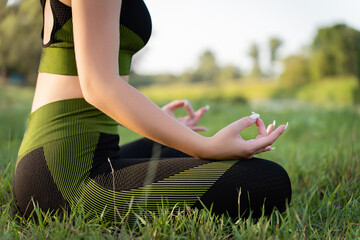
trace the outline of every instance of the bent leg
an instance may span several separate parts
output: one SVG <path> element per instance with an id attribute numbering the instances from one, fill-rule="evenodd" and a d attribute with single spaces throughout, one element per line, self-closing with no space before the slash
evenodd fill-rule
<path id="1" fill-rule="evenodd" d="M 290 180 L 285 170 L 277 163 L 262 159 L 257 158 L 253 158 L 248 160 L 241 160 L 237 162 L 226 171 L 201 197 L 193 206 L 196 207 L 202 207 L 203 204 L 208 207 L 213 204 L 213 213 L 220 214 L 226 212 L 232 217 L 236 217 L 240 216 L 246 218 L 248 217 L 251 209 L 253 217 L 257 218 L 261 216 L 263 206 L 265 215 L 270 215 L 273 209 L 276 208 L 282 212 L 290 202 L 292 193 Z"/>
<path id="2" fill-rule="evenodd" d="M 132 210 L 136 212 L 141 209 L 156 211 L 158 206 L 165 202 L 167 206 L 182 205 L 186 204 L 197 208 L 202 208 L 201 202 L 209 209 L 213 204 L 213 210 L 216 214 L 227 213 L 233 217 L 241 216 L 246 217 L 252 210 L 254 218 L 260 216 L 263 205 L 267 216 L 274 208 L 284 211 L 291 198 L 291 187 L 289 178 L 285 170 L 276 163 L 257 158 L 239 161 L 210 161 L 191 158 L 174 158 L 160 160 L 138 159 L 115 159 L 108 163 L 104 163 L 91 171 L 89 181 L 84 189 L 83 200 L 86 209 L 100 213 L 105 209 L 105 218 L 114 219 L 114 212 L 123 216 L 128 210 L 131 202 Z"/>
<path id="3" fill-rule="evenodd" d="M 188 157 L 192 157 L 180 151 L 163 145 L 146 138 L 141 138 L 141 139 L 131 142 L 121 146 L 119 153 L 120 158 L 124 159 L 141 158 L 171 158 Z"/>

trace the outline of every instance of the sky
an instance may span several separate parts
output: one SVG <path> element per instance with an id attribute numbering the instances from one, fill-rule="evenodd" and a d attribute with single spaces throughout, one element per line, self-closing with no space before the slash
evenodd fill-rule
<path id="1" fill-rule="evenodd" d="M 134 70 L 143 74 L 157 74 L 166 73 L 177 74 L 189 69 L 195 69 L 198 63 L 199 56 L 206 50 L 212 50 L 220 66 L 231 64 L 238 67 L 245 72 L 249 71 L 252 65 L 251 59 L 248 55 L 249 49 L 253 42 L 258 43 L 260 50 L 261 65 L 265 70 L 269 65 L 269 51 L 268 42 L 270 37 L 278 37 L 284 42 L 279 51 L 279 58 L 285 57 L 299 52 L 306 46 L 310 45 L 319 27 L 330 26 L 337 23 L 344 23 L 360 31 L 360 0 L 234 0 L 144 0 L 151 14 L 153 27 L 152 36 L 145 48 L 134 56 Z"/>

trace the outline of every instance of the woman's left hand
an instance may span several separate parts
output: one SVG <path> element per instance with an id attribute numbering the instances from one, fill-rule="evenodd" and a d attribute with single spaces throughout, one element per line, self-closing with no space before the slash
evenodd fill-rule
<path id="1" fill-rule="evenodd" d="M 206 131 L 207 129 L 203 126 L 196 126 L 197 124 L 205 113 L 205 112 L 209 110 L 209 106 L 208 105 L 199 109 L 195 112 L 188 100 L 176 100 L 171 102 L 163 107 L 162 106 L 162 110 L 170 115 L 175 118 L 174 111 L 179 108 L 183 107 L 187 110 L 188 114 L 187 116 L 179 118 L 176 118 L 179 122 L 195 131 Z"/>

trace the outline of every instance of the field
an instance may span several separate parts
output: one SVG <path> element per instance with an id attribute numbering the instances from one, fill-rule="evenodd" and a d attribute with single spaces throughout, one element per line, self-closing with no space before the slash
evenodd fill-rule
<path id="1" fill-rule="evenodd" d="M 214 216 L 206 210 L 174 209 L 159 209 L 158 214 L 152 213 L 139 215 L 134 226 L 129 226 L 125 223 L 110 224 L 98 219 L 88 220 L 81 210 L 73 211 L 67 216 L 63 218 L 48 216 L 36 211 L 39 221 L 24 219 L 14 213 L 15 206 L 12 200 L 11 184 L 15 165 L 17 152 L 26 126 L 33 90 L 6 87 L 0 90 L 0 239 L 109 239 L 118 238 L 171 239 L 285 239 L 360 239 L 360 111 L 359 107 L 344 106 L 340 107 L 316 106 L 296 101 L 276 100 L 246 103 L 239 101 L 228 101 L 216 99 L 194 101 L 194 107 L 200 107 L 208 103 L 211 108 L 201 123 L 210 130 L 205 135 L 211 135 L 227 124 L 254 111 L 260 113 L 265 123 L 271 123 L 275 118 L 277 125 L 289 122 L 289 127 L 273 146 L 277 149 L 259 156 L 279 163 L 288 171 L 292 184 L 293 196 L 288 210 L 282 214 L 275 212 L 269 217 L 263 217 L 257 220 L 252 219 L 233 221 L 225 216 Z M 135 139 L 140 137 L 121 127 L 120 131 L 122 143 Z M 241 135 L 245 138 L 255 137 L 256 130 L 253 126 Z M 162 98 L 158 104 L 164 103 Z"/>

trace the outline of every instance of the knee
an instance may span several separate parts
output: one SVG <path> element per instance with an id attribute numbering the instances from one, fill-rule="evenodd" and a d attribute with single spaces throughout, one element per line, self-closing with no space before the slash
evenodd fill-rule
<path id="1" fill-rule="evenodd" d="M 250 203 L 250 209 L 253 210 L 253 216 L 257 217 L 261 216 L 263 209 L 265 215 L 270 215 L 272 211 L 276 208 L 281 212 L 285 211 L 287 206 L 290 204 L 292 193 L 291 182 L 288 174 L 284 168 L 278 164 L 274 162 L 262 159 L 254 158 L 249 161 L 254 161 L 256 166 L 253 171 L 252 183 L 248 190 L 248 195 L 249 199 L 245 199 Z"/>
<path id="2" fill-rule="evenodd" d="M 213 205 L 213 211 L 218 214 L 226 212 L 233 217 L 248 217 L 251 211 L 252 217 L 259 218 L 264 211 L 264 215 L 270 215 L 275 208 L 282 212 L 285 210 L 291 199 L 291 185 L 289 177 L 285 169 L 275 162 L 256 158 L 252 159 L 239 161 L 226 171 L 208 191 L 201 197 L 201 201 L 207 206 Z M 200 204 L 195 205 L 197 208 Z"/>

